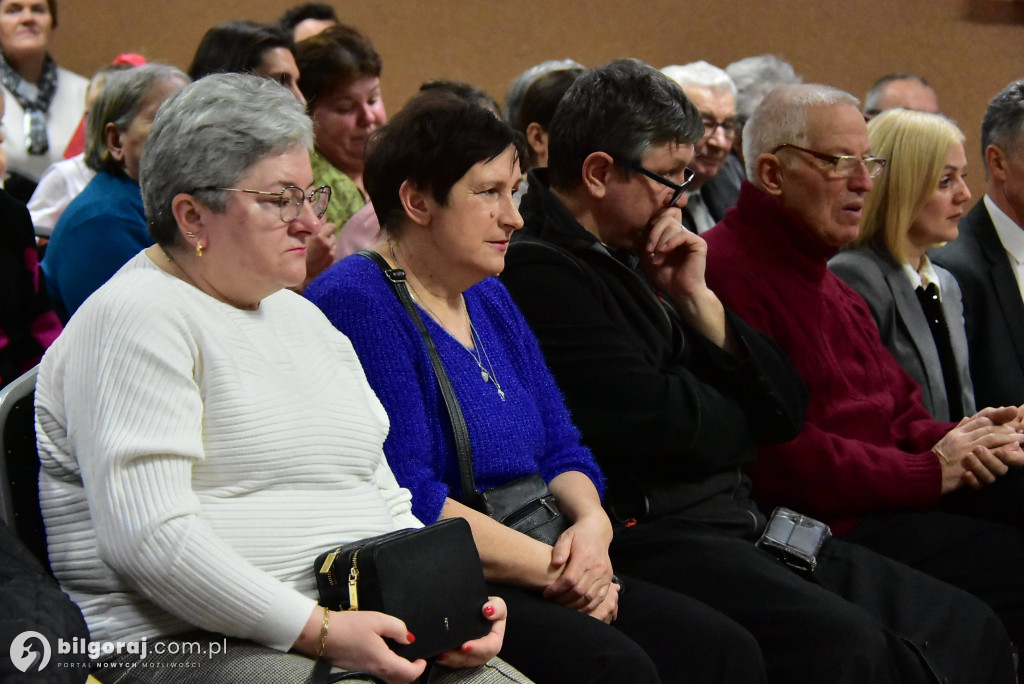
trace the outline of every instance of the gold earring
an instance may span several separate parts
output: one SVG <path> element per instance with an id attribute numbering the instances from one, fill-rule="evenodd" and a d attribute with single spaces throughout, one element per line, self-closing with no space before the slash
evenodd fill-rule
<path id="1" fill-rule="evenodd" d="M 202 257 L 203 253 L 203 246 L 201 242 L 197 242 L 196 245 L 196 252 L 198 257 Z"/>

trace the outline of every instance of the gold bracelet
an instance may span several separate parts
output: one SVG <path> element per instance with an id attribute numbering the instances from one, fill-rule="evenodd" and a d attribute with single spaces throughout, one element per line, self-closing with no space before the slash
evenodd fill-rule
<path id="1" fill-rule="evenodd" d="M 329 617 L 330 613 L 327 607 L 323 607 L 323 620 L 321 628 L 319 646 L 316 655 L 316 659 L 319 660 L 323 655 L 325 649 L 329 626 Z"/>

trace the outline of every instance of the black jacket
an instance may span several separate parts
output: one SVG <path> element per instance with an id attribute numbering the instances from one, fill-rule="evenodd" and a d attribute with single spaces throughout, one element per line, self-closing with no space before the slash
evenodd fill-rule
<path id="1" fill-rule="evenodd" d="M 962 294 L 965 325 L 977 407 L 1019 405 L 1024 402 L 1024 305 L 1012 265 L 999 238 L 985 204 L 982 199 L 960 220 L 958 238 L 930 255 L 936 263 L 951 271 L 958 281 Z"/>
<path id="2" fill-rule="evenodd" d="M 615 513 L 635 516 L 683 513 L 690 519 L 716 523 L 751 522 L 754 509 L 748 498 L 750 485 L 741 468 L 755 459 L 755 440 L 782 441 L 794 438 L 801 428 L 808 397 L 805 387 L 781 350 L 770 340 L 727 311 L 728 319 L 745 346 L 746 357 L 736 360 L 687 325 L 657 295 L 640 271 L 631 265 L 629 256 L 614 255 L 576 221 L 547 187 L 544 170 L 530 172 L 529 190 L 520 207 L 526 226 L 513 237 L 502 279 L 536 334 L 575 421 L 610 481 L 606 501 Z"/>

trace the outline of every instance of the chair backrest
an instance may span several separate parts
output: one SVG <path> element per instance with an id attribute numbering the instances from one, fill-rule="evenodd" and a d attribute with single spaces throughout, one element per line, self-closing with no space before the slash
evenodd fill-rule
<path id="1" fill-rule="evenodd" d="M 45 567 L 49 568 L 44 527 L 40 510 L 38 489 L 39 461 L 36 443 L 34 413 L 34 393 L 38 368 L 36 366 L 0 390 L 0 498 L 0 511 L 5 521 Z"/>

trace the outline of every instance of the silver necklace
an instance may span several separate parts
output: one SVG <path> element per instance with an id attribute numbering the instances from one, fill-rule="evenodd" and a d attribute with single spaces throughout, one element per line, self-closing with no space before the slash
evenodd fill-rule
<path id="1" fill-rule="evenodd" d="M 486 350 L 469 314 L 464 295 L 460 293 L 461 307 L 469 325 L 473 349 L 459 342 L 461 346 L 470 354 L 478 367 L 483 381 L 493 383 L 501 400 L 505 402 L 505 394 L 495 373 Z M 414 298 L 421 304 L 427 312 L 441 328 L 447 330 L 439 317 L 434 313 L 425 300 L 419 297 L 411 281 L 407 278 L 409 289 Z M 393 244 L 389 242 L 389 248 L 396 267 L 404 270 L 397 258 Z M 488 367 L 483 366 L 485 360 Z"/>
<path id="2" fill-rule="evenodd" d="M 464 297 L 463 298 L 463 308 L 466 309 L 466 313 L 469 323 L 471 334 L 476 352 L 467 348 L 477 365 L 481 373 L 481 376 L 484 382 L 492 382 L 495 386 L 501 400 L 505 401 L 505 395 L 498 380 L 481 339 L 474 326 L 466 308 Z M 486 370 L 481 360 L 481 355 L 486 362 L 488 367 Z"/>

